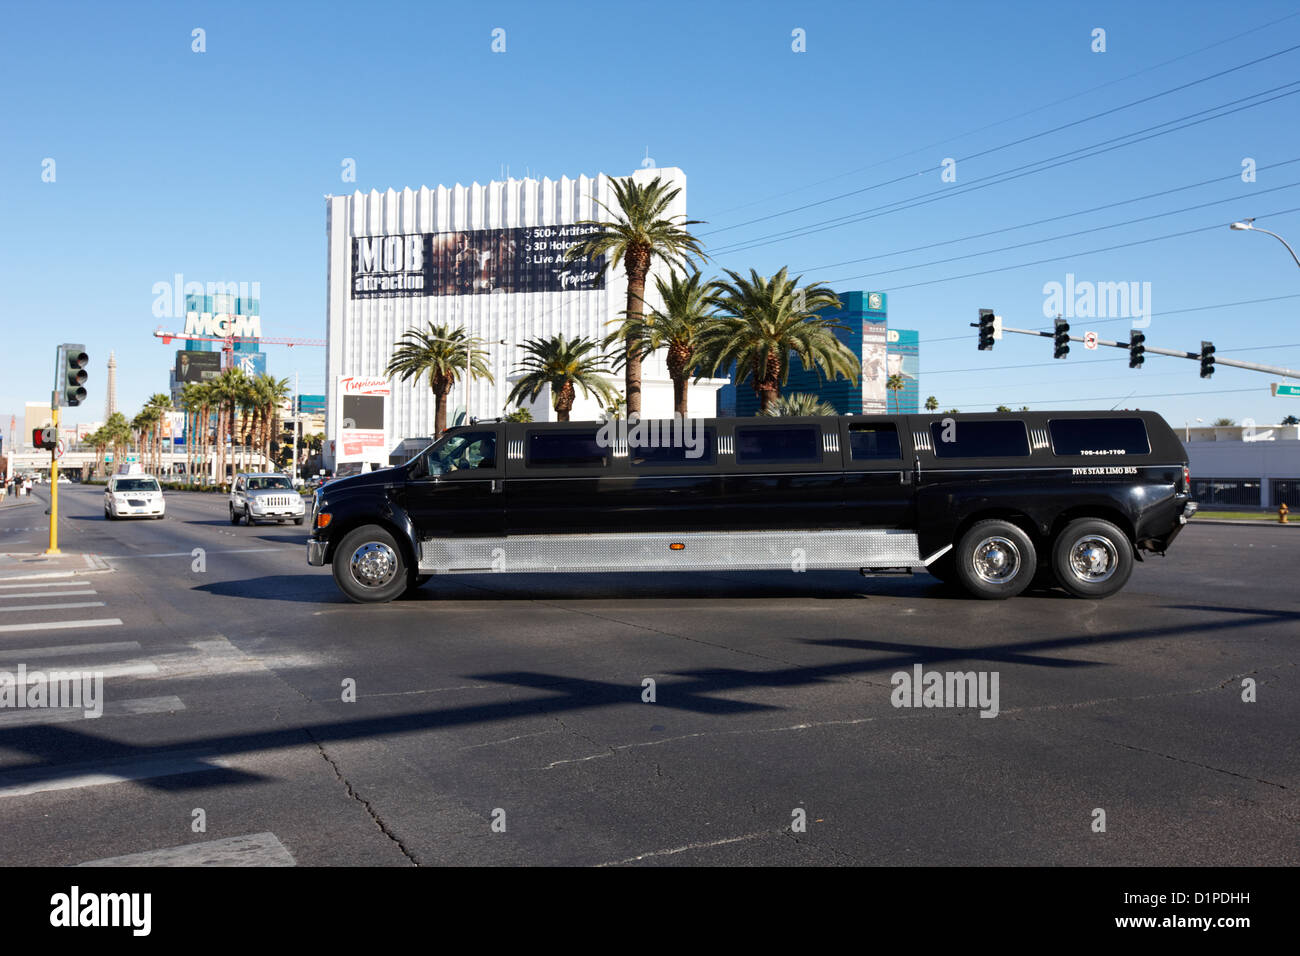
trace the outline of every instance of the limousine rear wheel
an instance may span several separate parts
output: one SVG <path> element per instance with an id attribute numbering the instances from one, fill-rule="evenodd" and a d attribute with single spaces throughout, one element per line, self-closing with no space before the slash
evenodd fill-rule
<path id="1" fill-rule="evenodd" d="M 367 525 L 354 529 L 345 535 L 334 552 L 332 568 L 334 578 L 341 590 L 352 600 L 361 603 L 379 603 L 393 600 L 407 589 L 409 582 L 409 572 L 400 547 L 395 538 L 385 529 L 376 525 Z"/>
<path id="2" fill-rule="evenodd" d="M 1058 535 L 1053 550 L 1053 567 L 1060 584 L 1074 596 L 1089 598 L 1104 598 L 1119 591 L 1130 577 L 1134 562 L 1133 550 L 1126 534 L 1113 523 L 1100 519 L 1086 518 L 1073 521 Z"/>
<path id="3" fill-rule="evenodd" d="M 1028 587 L 1034 576 L 1037 565 L 1036 549 L 1031 539 L 1021 528 L 1005 520 L 991 519 L 978 522 L 963 535 L 956 549 L 955 567 L 957 580 L 971 595 L 986 599 L 1004 599 L 1018 595 Z"/>

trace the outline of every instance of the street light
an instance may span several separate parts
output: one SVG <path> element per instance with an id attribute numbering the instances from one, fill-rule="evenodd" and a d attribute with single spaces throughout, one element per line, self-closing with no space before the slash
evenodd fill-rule
<path id="1" fill-rule="evenodd" d="M 1185 420 L 1185 441 L 1190 441 L 1190 424 L 1188 420 Z M 1194 419 L 1199 423 L 1203 423 L 1204 419 L 1197 417 L 1199 418 Z"/>
<path id="2" fill-rule="evenodd" d="M 1285 246 L 1292 256 L 1299 268 L 1300 266 L 1300 258 L 1292 247 L 1279 235 L 1270 231 L 1253 226 L 1254 216 L 1243 220 L 1231 223 L 1229 228 L 1235 231 L 1256 231 L 1273 237 L 1279 240 Z"/>

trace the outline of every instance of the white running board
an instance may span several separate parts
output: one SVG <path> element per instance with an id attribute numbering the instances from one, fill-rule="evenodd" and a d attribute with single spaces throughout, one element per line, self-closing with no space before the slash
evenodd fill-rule
<path id="1" fill-rule="evenodd" d="M 916 533 L 896 530 L 810 531 L 536 535 L 487 538 L 453 538 L 429 539 L 421 542 L 419 574 L 496 571 L 511 573 L 534 572 L 607 572 L 729 569 L 740 570 L 809 570 L 889 568 L 922 565 Z"/>

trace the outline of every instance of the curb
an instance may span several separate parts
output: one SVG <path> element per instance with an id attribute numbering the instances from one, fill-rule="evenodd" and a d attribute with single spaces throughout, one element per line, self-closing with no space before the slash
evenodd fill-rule
<path id="1" fill-rule="evenodd" d="M 1190 520 L 1188 524 L 1212 524 L 1219 525 L 1254 526 L 1300 527 L 1300 520 L 1295 524 L 1289 524 L 1284 525 L 1274 519 L 1269 520 L 1259 519 L 1215 519 L 1196 516 Z"/>
<path id="2" fill-rule="evenodd" d="M 110 572 L 115 570 L 106 560 L 96 554 L 84 553 L 53 556 L 22 554 L 0 554 L 0 582 L 72 577 L 85 574 Z M 12 558 L 24 563 L 25 567 L 15 567 L 9 563 Z M 54 564 L 47 570 L 38 570 L 43 563 Z"/>

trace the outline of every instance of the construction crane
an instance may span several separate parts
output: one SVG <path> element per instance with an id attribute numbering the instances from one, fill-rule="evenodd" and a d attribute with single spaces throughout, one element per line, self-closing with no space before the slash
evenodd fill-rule
<path id="1" fill-rule="evenodd" d="M 323 339 L 256 338 L 239 336 L 211 337 L 164 331 L 161 327 L 154 332 L 155 337 L 161 339 L 166 346 L 176 339 L 222 343 L 221 348 L 223 355 L 223 368 L 234 367 L 234 348 L 235 344 L 252 343 L 263 345 L 283 345 L 289 347 L 301 346 L 312 347 L 324 347 L 327 343 Z"/>

